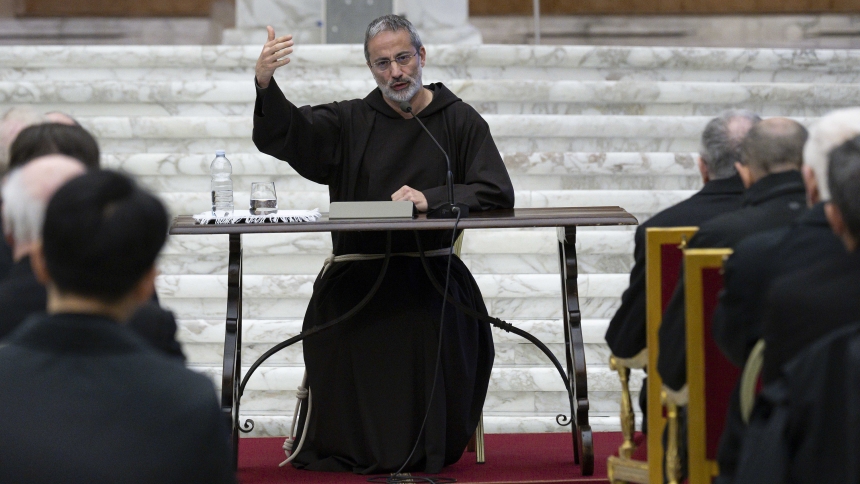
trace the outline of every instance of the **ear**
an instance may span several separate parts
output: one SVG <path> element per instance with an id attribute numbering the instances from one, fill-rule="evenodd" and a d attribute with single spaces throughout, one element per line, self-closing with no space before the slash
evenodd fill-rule
<path id="1" fill-rule="evenodd" d="M 424 46 L 422 45 L 419 50 L 418 52 L 420 59 L 420 64 L 422 68 L 425 66 L 426 58 L 426 50 Z"/>
<path id="2" fill-rule="evenodd" d="M 809 206 L 811 206 L 819 202 L 821 198 L 819 193 L 817 179 L 814 171 L 807 165 L 803 165 L 801 170 L 806 190 L 807 202 Z"/>
<path id="3" fill-rule="evenodd" d="M 751 171 L 749 167 L 736 161 L 734 165 L 743 182 L 745 188 L 749 188 L 753 183 Z"/>
<path id="4" fill-rule="evenodd" d="M 700 155 L 697 160 L 697 164 L 703 183 L 706 183 L 710 180 L 710 176 L 706 165 L 704 161 Z"/>
<path id="5" fill-rule="evenodd" d="M 53 281 L 47 269 L 47 266 L 43 250 L 43 246 L 41 242 L 36 242 L 30 255 L 31 268 L 37 281 L 44 286 L 48 286 Z"/>
<path id="6" fill-rule="evenodd" d="M 825 206 L 825 213 L 829 224 L 834 234 L 840 237 L 842 237 L 846 230 L 844 219 L 840 210 L 834 203 L 828 202 Z"/>
<path id="7" fill-rule="evenodd" d="M 134 300 L 136 304 L 142 304 L 150 299 L 155 291 L 155 280 L 158 274 L 157 268 L 153 265 L 141 278 L 132 290 L 133 301 Z"/>

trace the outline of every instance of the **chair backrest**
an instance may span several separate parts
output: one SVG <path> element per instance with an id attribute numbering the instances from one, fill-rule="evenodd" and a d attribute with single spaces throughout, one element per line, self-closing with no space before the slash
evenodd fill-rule
<path id="1" fill-rule="evenodd" d="M 689 402 L 687 407 L 688 473 L 690 484 L 710 483 L 719 473 L 716 457 L 719 440 L 723 430 L 730 397 L 741 371 L 725 358 L 712 337 L 713 314 L 718 302 L 718 293 L 723 289 L 723 275 L 722 271 L 724 260 L 732 253 L 731 249 L 687 249 L 684 254 L 686 321 L 687 376 L 689 395 Z"/>
<path id="2" fill-rule="evenodd" d="M 646 339 L 648 350 L 648 368 L 657 369 L 659 342 L 659 331 L 663 313 L 679 281 L 683 257 L 683 250 L 687 242 L 698 231 L 697 227 L 675 227 L 671 228 L 648 228 L 646 232 Z M 662 381 L 657 371 L 648 372 L 647 390 L 648 466 L 651 482 L 663 482 L 663 445 L 662 438 L 665 421 L 661 399 Z"/>

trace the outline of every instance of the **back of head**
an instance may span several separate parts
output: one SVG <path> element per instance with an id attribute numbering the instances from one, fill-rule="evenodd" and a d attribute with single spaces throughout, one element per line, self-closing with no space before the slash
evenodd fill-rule
<path id="1" fill-rule="evenodd" d="M 90 172 L 71 181 L 58 190 L 47 207 L 43 232 L 43 249 L 47 269 L 56 288 L 61 292 L 95 298 L 112 304 L 126 296 L 152 267 L 166 239 L 168 226 L 168 216 L 163 205 L 153 196 L 136 185 L 133 180 L 116 172 L 106 170 Z"/>
<path id="2" fill-rule="evenodd" d="M 830 152 L 829 157 L 829 171 L 828 186 L 832 202 L 838 207 L 848 232 L 856 240 L 860 241 L 860 135 L 847 141 Z"/>
<path id="3" fill-rule="evenodd" d="M 742 163 L 760 178 L 775 172 L 791 170 L 799 170 L 803 162 L 803 147 L 808 135 L 807 130 L 797 122 L 787 118 L 769 118 L 758 123 L 749 130 L 741 145 Z"/>
<path id="4" fill-rule="evenodd" d="M 736 174 L 735 163 L 741 161 L 741 144 L 746 135 L 753 125 L 761 121 L 761 117 L 752 111 L 744 110 L 730 110 L 722 113 L 707 124 L 702 134 L 700 155 L 712 180 L 727 178 Z"/>
<path id="5" fill-rule="evenodd" d="M 804 147 L 803 156 L 804 162 L 814 173 L 820 198 L 824 201 L 830 200 L 830 192 L 828 186 L 828 154 L 835 148 L 848 140 L 860 135 L 860 108 L 849 108 L 831 112 L 818 120 L 810 129 L 808 139 Z"/>
<path id="6" fill-rule="evenodd" d="M 4 168 L 8 166 L 9 150 L 12 144 L 22 130 L 29 126 L 43 122 L 44 119 L 42 114 L 29 106 L 17 106 L 8 110 L 0 120 L 0 168 Z"/>
<path id="7" fill-rule="evenodd" d="M 3 204 L 2 209 L 4 233 L 12 237 L 17 248 L 40 241 L 46 206 L 53 194 L 64 184 L 71 179 L 84 173 L 87 168 L 79 161 L 64 155 L 48 155 L 33 160 L 25 166 L 12 171 L 2 187 Z"/>
<path id="8" fill-rule="evenodd" d="M 371 39 L 383 31 L 390 31 L 395 32 L 403 29 L 409 33 L 412 46 L 417 50 L 423 46 L 417 31 L 411 22 L 404 17 L 398 15 L 390 14 L 379 17 L 372 21 L 367 28 L 364 41 L 364 52 L 367 62 L 370 62 L 370 55 L 368 45 Z"/>
<path id="9" fill-rule="evenodd" d="M 100 163 L 100 153 L 98 145 L 93 136 L 86 130 L 79 126 L 56 123 L 43 123 L 28 127 L 21 131 L 11 146 L 9 153 L 9 168 L 12 169 L 22 166 L 32 159 L 45 155 L 58 153 L 70 156 L 79 160 L 91 169 L 98 168 Z"/>

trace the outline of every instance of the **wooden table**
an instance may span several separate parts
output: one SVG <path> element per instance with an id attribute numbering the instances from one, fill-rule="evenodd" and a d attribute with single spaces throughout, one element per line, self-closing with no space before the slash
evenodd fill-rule
<path id="1" fill-rule="evenodd" d="M 574 458 L 576 463 L 581 463 L 582 475 L 593 474 L 593 442 L 588 417 L 589 404 L 587 390 L 586 366 L 577 283 L 577 262 L 575 248 L 576 226 L 636 225 L 639 221 L 620 207 L 573 207 L 564 208 L 513 209 L 471 213 L 469 217 L 459 222 L 459 229 L 493 229 L 504 228 L 553 227 L 557 229 L 559 262 L 560 268 L 567 370 L 572 392 Z M 428 219 L 422 214 L 414 219 L 381 220 L 377 219 L 347 220 L 330 220 L 325 212 L 317 222 L 284 224 L 197 225 L 190 216 L 177 216 L 170 230 L 170 235 L 229 234 L 228 292 L 221 397 L 222 411 L 230 426 L 235 461 L 238 452 L 239 432 L 239 406 L 238 391 L 241 377 L 242 291 L 242 234 L 283 233 L 453 229 L 454 219 Z"/>

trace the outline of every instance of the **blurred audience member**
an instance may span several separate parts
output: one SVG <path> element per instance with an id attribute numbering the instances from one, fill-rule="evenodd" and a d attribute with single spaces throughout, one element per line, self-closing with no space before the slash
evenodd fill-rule
<path id="1" fill-rule="evenodd" d="M 24 482 L 32 484 L 67 482 L 97 482 L 203 484 L 234 483 L 227 430 L 210 380 L 185 368 L 181 362 L 163 356 L 122 324 L 142 304 L 150 299 L 156 273 L 155 260 L 167 237 L 168 217 L 163 205 L 124 176 L 111 171 L 93 171 L 75 178 L 59 189 L 47 205 L 42 241 L 31 254 L 35 276 L 48 288 L 48 314 L 35 317 L 16 330 L 0 349 L 0 407 L 4 411 L 0 432 L 7 437 L 0 440 L 0 482 Z"/>
<path id="2" fill-rule="evenodd" d="M 65 155 L 54 154 L 38 158 L 11 172 L 3 186 L 3 204 L 2 209 L 4 228 L 7 243 L 12 247 L 14 263 L 8 275 L 0 284 L 0 339 L 4 338 L 33 314 L 44 312 L 47 304 L 47 293 L 45 287 L 38 282 L 31 268 L 30 256 L 41 239 L 44 211 L 51 196 L 64 182 L 85 172 L 86 168 L 81 162 Z M 128 323 L 131 328 L 157 348 L 169 355 L 181 359 L 185 359 L 181 347 L 175 338 L 177 326 L 173 314 L 159 307 L 156 301 L 150 301 L 134 314 Z"/>
<path id="3" fill-rule="evenodd" d="M 22 166 L 29 161 L 40 156 L 57 153 L 67 155 L 77 159 L 84 163 L 88 169 L 98 169 L 100 164 L 100 151 L 97 142 L 90 133 L 80 126 L 52 122 L 38 124 L 27 127 L 20 132 L 9 150 L 9 170 Z"/>
<path id="4" fill-rule="evenodd" d="M 45 114 L 44 117 L 44 121 L 48 123 L 56 123 L 68 125 L 73 126 L 81 127 L 81 125 L 73 118 L 67 114 L 57 111 L 53 111 Z"/>

